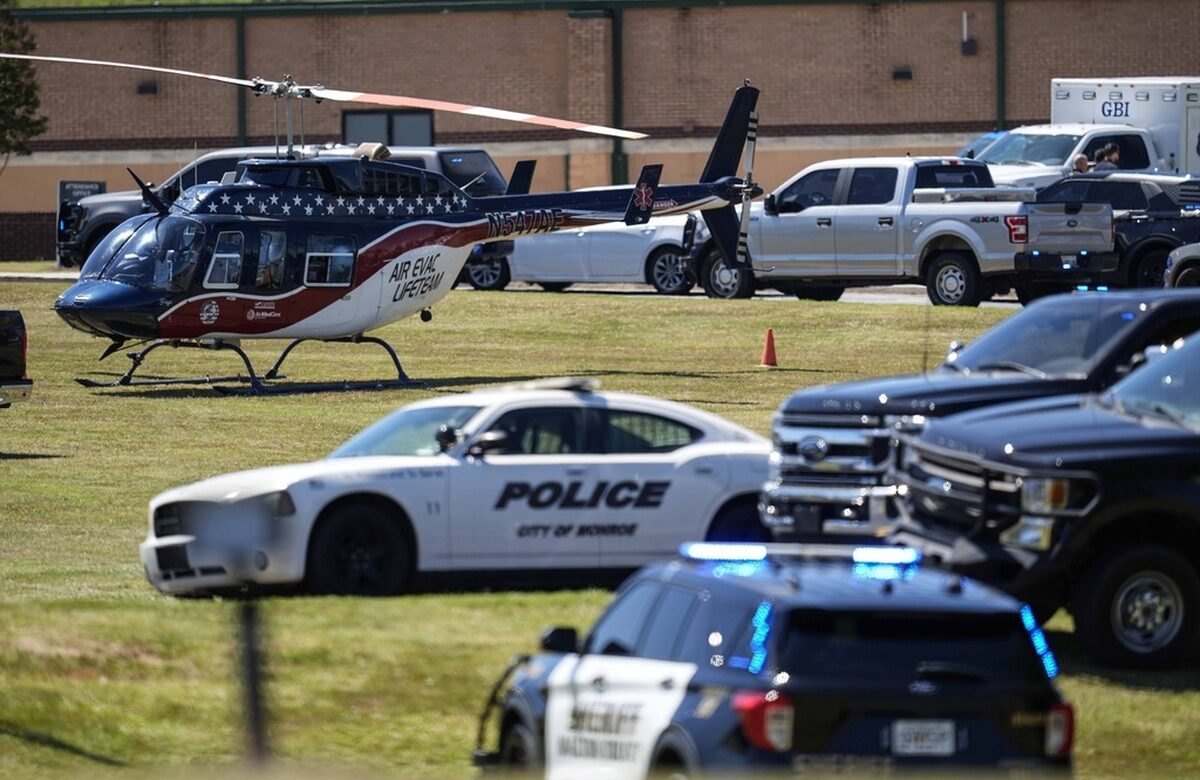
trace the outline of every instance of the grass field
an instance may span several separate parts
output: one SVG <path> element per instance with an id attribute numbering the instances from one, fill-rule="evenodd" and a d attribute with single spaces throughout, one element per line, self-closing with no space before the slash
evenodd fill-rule
<path id="1" fill-rule="evenodd" d="M 158 767 L 205 769 L 238 761 L 238 692 L 232 677 L 232 606 L 226 602 L 174 600 L 156 595 L 144 581 L 137 558 L 148 498 L 163 489 L 220 472 L 320 457 L 362 426 L 402 403 L 495 383 L 556 375 L 595 375 L 609 388 L 648 393 L 698 405 L 765 433 L 778 402 L 794 387 L 921 368 L 926 350 L 936 357 L 950 338 L 972 338 L 1008 311 L 773 301 L 725 302 L 632 295 L 456 292 L 436 310 L 432 324 L 406 321 L 382 330 L 428 387 L 416 390 L 262 398 L 226 398 L 204 388 L 86 391 L 71 380 L 85 371 L 112 374 L 125 368 L 122 355 L 97 365 L 101 344 L 65 327 L 50 310 L 58 284 L 0 284 L 0 308 L 21 308 L 29 324 L 34 400 L 0 413 L 0 777 L 78 773 L 143 775 Z M 602 591 L 438 593 L 378 600 L 289 598 L 267 600 L 274 747 L 287 761 L 379 774 L 468 776 L 476 716 L 489 685 L 513 653 L 531 648 L 540 629 L 549 624 L 588 625 L 609 597 Z M 1081 776 L 1189 775 L 1200 768 L 1200 673 L 1118 675 L 1087 667 L 1073 646 L 1070 619 L 1061 613 L 1050 626 L 1064 668 L 1063 687 L 1079 708 L 1077 765 Z M 289 361 L 288 374 L 297 379 L 368 378 L 386 373 L 384 356 L 368 347 L 305 345 Z M 173 374 L 235 371 L 235 358 L 159 350 L 148 370 Z M 765 328 L 775 327 L 782 369 L 757 368 Z M 249 348 L 263 367 L 281 345 L 261 342 Z"/>

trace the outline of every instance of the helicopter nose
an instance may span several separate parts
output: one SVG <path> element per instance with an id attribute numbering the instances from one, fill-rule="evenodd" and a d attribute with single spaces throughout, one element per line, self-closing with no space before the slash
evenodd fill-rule
<path id="1" fill-rule="evenodd" d="M 160 295 L 151 291 L 117 282 L 98 280 L 88 280 L 76 283 L 61 294 L 55 302 L 55 311 L 72 327 L 89 334 L 115 338 L 155 338 L 158 334 L 158 312 L 162 307 Z"/>

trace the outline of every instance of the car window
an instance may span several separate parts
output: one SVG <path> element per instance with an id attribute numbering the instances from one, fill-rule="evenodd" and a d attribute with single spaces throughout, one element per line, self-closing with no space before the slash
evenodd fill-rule
<path id="1" fill-rule="evenodd" d="M 777 206 L 780 213 L 796 212 L 809 207 L 821 205 L 832 205 L 836 186 L 841 169 L 826 169 L 813 172 L 796 181 L 777 197 Z"/>
<path id="2" fill-rule="evenodd" d="M 614 655 L 638 655 L 638 642 L 647 618 L 659 596 L 661 588 L 656 582 L 642 582 L 618 597 L 593 628 L 584 652 Z"/>
<path id="3" fill-rule="evenodd" d="M 1093 202 L 1109 203 L 1114 210 L 1144 210 L 1149 206 L 1140 182 L 1110 181 L 1096 181 L 1093 186 L 1089 200 Z"/>
<path id="4" fill-rule="evenodd" d="M 895 194 L 898 171 L 894 168 L 856 168 L 853 174 L 847 199 L 847 205 L 874 205 L 890 203 Z"/>
<path id="5" fill-rule="evenodd" d="M 921 665 L 948 664 L 968 674 L 976 670 L 982 677 L 1009 680 L 1046 679 L 1041 662 L 1019 617 L 1014 614 L 915 614 L 832 611 L 803 609 L 792 611 L 781 627 L 782 635 L 776 639 L 778 668 L 794 674 L 816 677 L 851 677 L 855 679 L 911 681 Z"/>
<path id="6" fill-rule="evenodd" d="M 994 183 L 986 166 L 957 164 L 953 165 L 927 165 L 918 166 L 916 176 L 915 187 L 919 189 L 924 188 L 968 188 L 981 187 L 988 188 L 993 187 Z"/>
<path id="7" fill-rule="evenodd" d="M 1049 203 L 1087 202 L 1089 189 L 1092 181 L 1084 179 L 1061 181 L 1045 189 L 1037 198 L 1038 202 Z"/>
<path id="8" fill-rule="evenodd" d="M 675 648 L 680 644 L 680 636 L 683 626 L 687 624 L 700 603 L 695 592 L 676 587 L 667 587 L 657 606 L 639 652 L 640 656 L 665 660 L 673 660 Z"/>
<path id="9" fill-rule="evenodd" d="M 1186 339 L 1200 329 L 1200 314 L 1195 315 L 1181 315 L 1166 319 L 1151 330 L 1149 334 L 1135 343 L 1135 351 L 1140 351 L 1146 348 L 1172 344 L 1180 339 Z"/>
<path id="10" fill-rule="evenodd" d="M 307 248 L 305 270 L 305 284 L 311 286 L 347 286 L 352 284 L 356 251 L 354 239 L 348 236 L 310 235 L 307 240 Z"/>
<path id="11" fill-rule="evenodd" d="M 1113 141 L 1117 144 L 1120 151 L 1119 168 L 1124 169 L 1145 169 L 1150 167 L 1150 161 L 1143 137 L 1131 134 L 1114 137 Z"/>
<path id="12" fill-rule="evenodd" d="M 236 231 L 227 231 L 220 233 L 217 237 L 211 263 L 204 284 L 205 288 L 232 288 L 237 286 L 240 279 L 243 257 L 243 233 Z"/>
<path id="13" fill-rule="evenodd" d="M 622 410 L 605 410 L 602 414 L 602 427 L 605 452 L 610 454 L 625 453 L 665 453 L 681 448 L 701 438 L 702 432 L 690 426 L 664 417 L 651 414 Z"/>
<path id="14" fill-rule="evenodd" d="M 750 661 L 749 646 L 752 612 L 743 605 L 732 601 L 710 597 L 705 598 L 706 594 L 701 594 L 698 606 L 683 629 L 683 640 L 677 654 L 679 660 L 696 664 L 702 667 L 721 668 L 727 666 L 746 669 Z"/>
<path id="15" fill-rule="evenodd" d="M 542 407 L 518 409 L 505 413 L 489 430 L 504 432 L 507 436 L 507 445 L 502 454 L 573 454 L 585 452 L 583 412 L 580 408 L 568 407 Z"/>

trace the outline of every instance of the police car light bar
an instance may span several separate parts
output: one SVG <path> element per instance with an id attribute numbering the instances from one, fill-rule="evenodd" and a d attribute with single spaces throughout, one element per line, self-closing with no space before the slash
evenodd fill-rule
<path id="1" fill-rule="evenodd" d="M 837 544 L 757 544 L 735 543 L 692 542 L 681 545 L 679 552 L 681 557 L 693 560 L 722 561 L 761 561 L 770 558 L 795 558 L 848 560 L 861 564 L 886 564 L 902 566 L 919 564 L 921 558 L 920 550 L 904 547 L 872 546 L 856 547 Z"/>

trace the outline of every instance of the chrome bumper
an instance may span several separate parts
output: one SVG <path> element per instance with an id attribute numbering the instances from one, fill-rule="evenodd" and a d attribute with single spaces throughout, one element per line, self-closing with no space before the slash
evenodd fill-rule
<path id="1" fill-rule="evenodd" d="M 766 484 L 760 494 L 759 509 L 761 522 L 778 536 L 847 535 L 877 535 L 887 531 L 895 517 L 890 501 L 896 493 L 895 485 L 851 486 L 789 485 L 779 482 Z"/>

